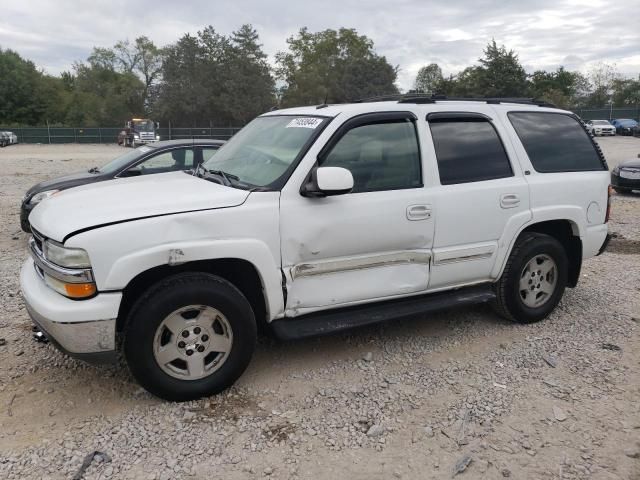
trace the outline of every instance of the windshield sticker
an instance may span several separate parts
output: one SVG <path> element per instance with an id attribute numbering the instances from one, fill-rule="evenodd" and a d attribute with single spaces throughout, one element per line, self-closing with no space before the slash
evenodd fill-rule
<path id="1" fill-rule="evenodd" d="M 306 117 L 302 118 L 295 118 L 288 123 L 285 128 L 307 128 L 314 129 L 322 123 L 322 119 L 318 118 L 310 117 Z"/>

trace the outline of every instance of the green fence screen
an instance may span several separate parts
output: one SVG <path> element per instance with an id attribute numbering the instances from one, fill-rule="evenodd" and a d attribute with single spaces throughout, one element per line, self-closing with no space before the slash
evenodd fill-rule
<path id="1" fill-rule="evenodd" d="M 40 127 L 8 128 L 0 127 L 0 131 L 8 130 L 14 132 L 18 137 L 19 142 L 24 143 L 58 144 L 67 143 L 115 144 L 119 133 L 123 128 L 119 127 L 92 127 L 88 128 L 76 127 Z M 175 128 L 163 127 L 158 130 L 161 140 L 186 139 L 216 139 L 227 140 L 239 131 L 241 127 Z M 640 105 L 635 107 L 590 109 L 577 109 L 573 111 L 585 121 L 599 119 L 631 118 L 640 121 Z"/>
<path id="2" fill-rule="evenodd" d="M 12 131 L 17 135 L 19 143 L 45 144 L 81 143 L 92 144 L 104 144 L 117 143 L 117 137 L 122 128 L 118 127 L 91 127 L 85 128 L 79 127 L 75 128 L 69 127 L 26 127 L 22 128 L 8 127 L 0 127 L 0 131 Z M 216 139 L 227 140 L 240 130 L 240 127 L 195 128 L 173 128 L 165 127 L 158 130 L 161 140 L 190 139 Z"/>

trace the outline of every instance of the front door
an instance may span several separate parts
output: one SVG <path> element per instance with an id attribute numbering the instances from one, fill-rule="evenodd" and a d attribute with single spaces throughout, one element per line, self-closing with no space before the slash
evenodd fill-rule
<path id="1" fill-rule="evenodd" d="M 348 194 L 318 198 L 306 198 L 300 194 L 299 185 L 283 189 L 281 200 L 281 239 L 282 263 L 287 285 L 286 315 L 293 316 L 317 310 L 419 293 L 427 289 L 434 225 L 430 195 L 423 185 L 422 168 L 415 115 L 408 111 L 358 116 L 341 125 L 318 156 L 316 165 L 348 168 L 354 178 L 354 190 Z"/>

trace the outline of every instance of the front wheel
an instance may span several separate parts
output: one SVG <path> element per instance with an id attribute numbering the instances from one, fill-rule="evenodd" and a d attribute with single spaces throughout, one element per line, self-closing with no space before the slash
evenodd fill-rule
<path id="1" fill-rule="evenodd" d="M 518 323 L 531 323 L 539 321 L 545 318 L 552 312 L 559 302 L 564 292 L 567 282 L 568 262 L 566 253 L 561 243 L 549 235 L 531 232 L 526 232 L 519 237 L 511 253 L 504 271 L 496 285 L 496 298 L 494 306 L 496 310 L 501 316 Z"/>
<path id="2" fill-rule="evenodd" d="M 164 399 L 174 401 L 187 401 L 218 393 L 231 386 L 242 374 L 250 362 L 256 343 L 256 323 L 251 306 L 242 293 L 229 282 L 215 275 L 194 272 L 180 274 L 164 279 L 153 286 L 136 302 L 128 318 L 124 341 L 124 354 L 128 365 L 134 377 L 149 392 Z"/>

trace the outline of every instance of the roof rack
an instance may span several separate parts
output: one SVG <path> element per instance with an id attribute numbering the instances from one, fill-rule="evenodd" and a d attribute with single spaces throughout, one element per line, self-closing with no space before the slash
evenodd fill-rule
<path id="1" fill-rule="evenodd" d="M 449 97 L 445 95 L 417 93 L 409 93 L 405 94 L 393 94 L 367 98 L 355 101 L 355 103 L 390 101 L 396 101 L 400 103 L 433 104 L 439 101 L 482 102 L 490 104 L 512 103 L 555 108 L 555 104 L 533 98 L 509 97 Z"/>

